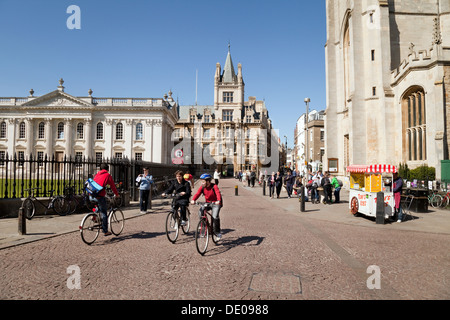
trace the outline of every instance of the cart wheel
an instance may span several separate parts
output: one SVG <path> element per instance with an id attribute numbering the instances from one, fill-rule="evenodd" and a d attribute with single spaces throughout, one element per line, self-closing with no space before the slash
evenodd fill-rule
<path id="1" fill-rule="evenodd" d="M 351 207 L 350 212 L 354 215 L 356 215 L 357 214 L 359 209 L 359 205 L 358 201 L 356 197 L 353 197 L 351 201 Z"/>

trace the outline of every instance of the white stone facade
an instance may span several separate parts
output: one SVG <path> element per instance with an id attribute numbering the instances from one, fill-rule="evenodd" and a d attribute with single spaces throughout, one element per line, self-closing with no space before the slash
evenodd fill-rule
<path id="1" fill-rule="evenodd" d="M 39 97 L 33 96 L 33 90 L 30 91 L 30 96 L 23 98 L 0 97 L 0 156 L 11 155 L 15 154 L 19 157 L 27 157 L 31 154 L 35 157 L 47 155 L 58 160 L 71 156 L 76 156 L 96 158 L 119 158 L 138 159 L 165 164 L 170 163 L 170 152 L 172 148 L 171 135 L 178 118 L 176 101 L 175 103 L 170 94 L 164 98 L 105 98 L 93 97 L 90 89 L 88 97 L 75 97 L 65 92 L 62 79 L 57 90 Z"/>
<path id="2" fill-rule="evenodd" d="M 327 103 L 325 127 L 326 133 L 324 169 L 335 165 L 339 175 L 345 175 L 345 167 L 354 164 L 374 164 L 383 163 L 397 165 L 405 162 L 411 169 L 424 164 L 436 168 L 436 177 L 440 178 L 440 160 L 448 159 L 450 70 L 450 0 L 365 0 L 359 1 L 327 0 L 327 40 L 326 47 Z"/>

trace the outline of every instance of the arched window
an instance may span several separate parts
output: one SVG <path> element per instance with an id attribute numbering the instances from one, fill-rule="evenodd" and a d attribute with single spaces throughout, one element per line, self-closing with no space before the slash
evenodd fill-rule
<path id="1" fill-rule="evenodd" d="M 143 127 L 142 123 L 138 123 L 136 126 L 136 140 L 143 140 Z"/>
<path id="2" fill-rule="evenodd" d="M 80 122 L 80 123 L 77 124 L 77 139 L 84 139 L 84 124 Z"/>
<path id="3" fill-rule="evenodd" d="M 40 122 L 38 126 L 38 139 L 44 139 L 45 137 L 45 124 L 44 122 Z"/>
<path id="4" fill-rule="evenodd" d="M 423 88 L 415 86 L 406 91 L 402 99 L 402 112 L 403 116 L 402 123 L 403 131 L 403 144 L 406 149 L 404 161 L 418 161 L 427 160 L 426 147 L 426 118 L 425 95 Z"/>
<path id="5" fill-rule="evenodd" d="M 99 140 L 103 140 L 103 123 L 99 122 L 96 127 L 96 139 Z"/>
<path id="6" fill-rule="evenodd" d="M 7 126 L 5 121 L 2 121 L 0 124 L 0 137 L 1 139 L 5 139 L 6 138 Z"/>
<path id="7" fill-rule="evenodd" d="M 117 122 L 116 129 L 116 139 L 118 140 L 122 140 L 123 138 L 123 124 L 119 122 L 118 124 Z"/>
<path id="8" fill-rule="evenodd" d="M 57 126 L 57 139 L 64 139 L 64 124 L 63 122 L 59 122 Z"/>
<path id="9" fill-rule="evenodd" d="M 22 121 L 19 125 L 19 139 L 25 139 L 26 135 L 26 126 L 25 122 Z"/>

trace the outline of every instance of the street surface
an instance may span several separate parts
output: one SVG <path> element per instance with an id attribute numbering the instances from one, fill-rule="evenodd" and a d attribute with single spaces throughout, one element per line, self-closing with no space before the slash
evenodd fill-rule
<path id="1" fill-rule="evenodd" d="M 221 217 L 223 239 L 217 247 L 211 241 L 205 257 L 197 253 L 194 240 L 194 230 L 198 220 L 197 206 L 189 206 L 192 213 L 191 230 L 187 236 L 181 233 L 175 245 L 169 242 L 165 234 L 165 221 L 168 205 L 158 205 L 155 200 L 152 212 L 127 219 L 123 233 L 119 237 L 101 235 L 91 247 L 83 243 L 77 230 L 83 214 L 76 214 L 72 232 L 0 250 L 0 300 L 55 299 L 221 300 L 332 300 L 336 299 L 351 300 L 367 299 L 386 300 L 430 299 L 445 300 L 450 299 L 450 212 L 443 211 L 427 213 L 412 221 L 379 225 L 372 219 L 350 216 L 348 208 L 348 197 L 342 192 L 343 203 L 330 205 L 306 203 L 306 212 L 299 212 L 298 198 L 287 199 L 285 191 L 279 200 L 263 196 L 261 187 L 245 188 L 235 179 L 220 180 L 219 186 L 225 197 Z M 74 281 L 75 269 L 79 272 L 79 282 Z M 239 196 L 235 196 L 235 185 L 239 185 Z"/>

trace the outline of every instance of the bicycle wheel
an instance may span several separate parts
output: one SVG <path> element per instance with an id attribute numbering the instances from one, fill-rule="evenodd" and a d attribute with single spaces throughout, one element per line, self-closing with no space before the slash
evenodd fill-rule
<path id="1" fill-rule="evenodd" d="M 78 200 L 76 200 L 75 196 L 70 196 L 72 197 L 66 198 L 66 200 L 68 204 L 68 214 L 73 214 L 76 210 L 78 206 Z"/>
<path id="2" fill-rule="evenodd" d="M 197 251 L 202 255 L 204 255 L 207 249 L 209 240 L 209 230 L 207 221 L 205 219 L 201 219 L 198 224 L 197 227 L 195 235 L 195 239 Z"/>
<path id="3" fill-rule="evenodd" d="M 170 242 L 175 243 L 178 237 L 179 232 L 179 228 L 178 221 L 177 213 L 169 212 L 166 219 L 166 233 L 167 237 Z"/>
<path id="4" fill-rule="evenodd" d="M 124 215 L 121 209 L 117 208 L 114 208 L 109 215 L 109 223 L 110 229 L 113 234 L 117 236 L 123 231 L 125 218 L 124 220 Z"/>
<path id="5" fill-rule="evenodd" d="M 450 199 L 448 196 L 444 196 L 442 199 L 441 204 L 441 206 L 445 208 L 449 205 Z"/>
<path id="6" fill-rule="evenodd" d="M 189 232 L 190 226 L 190 212 L 188 208 L 186 208 L 186 218 L 187 218 L 186 222 L 184 226 L 182 226 L 182 230 L 184 234 L 187 234 Z"/>
<path id="7" fill-rule="evenodd" d="M 35 205 L 32 199 L 28 198 L 26 199 L 25 199 L 22 205 L 23 211 L 24 214 L 27 219 L 31 220 L 35 213 Z"/>
<path id="8" fill-rule="evenodd" d="M 80 228 L 80 232 L 83 242 L 89 245 L 93 243 L 97 238 L 100 232 L 101 226 L 101 222 L 99 218 L 96 214 L 92 213 L 86 215 L 83 219 L 79 228 Z"/>
<path id="9" fill-rule="evenodd" d="M 52 206 L 55 212 L 56 213 L 62 216 L 66 215 L 69 211 L 69 209 L 70 209 L 68 200 L 61 196 L 57 196 L 51 201 L 53 202 Z"/>
<path id="10" fill-rule="evenodd" d="M 443 200 L 441 195 L 437 194 L 435 194 L 431 199 L 431 206 L 434 208 L 439 208 L 441 205 Z"/>

